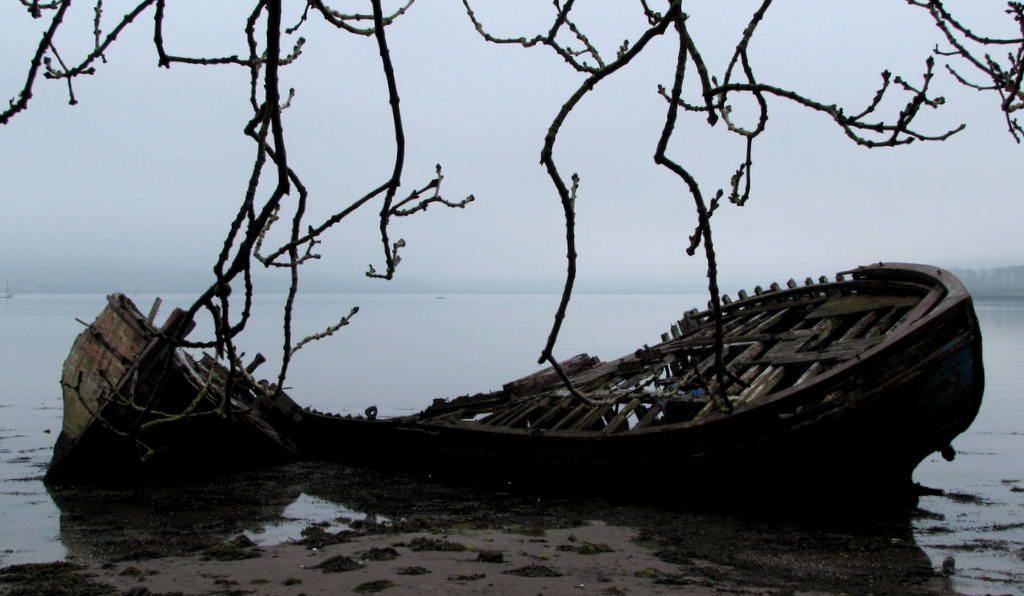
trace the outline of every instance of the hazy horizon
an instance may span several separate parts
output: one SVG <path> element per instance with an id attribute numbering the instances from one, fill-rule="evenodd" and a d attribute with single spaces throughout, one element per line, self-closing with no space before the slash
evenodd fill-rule
<path id="1" fill-rule="evenodd" d="M 61 277 L 60 271 L 50 270 L 44 274 L 35 276 L 30 273 L 22 278 L 4 278 L 13 293 L 18 294 L 95 293 L 198 294 L 208 287 L 202 282 L 213 280 L 213 275 L 196 269 L 176 268 L 169 273 L 165 270 L 128 274 L 109 272 L 98 276 L 89 271 L 66 272 L 68 277 Z M 531 294 L 557 294 L 562 292 L 564 279 L 502 279 L 480 280 L 472 279 L 399 277 L 391 281 L 371 279 L 332 279 L 328 277 L 306 276 L 300 284 L 300 293 L 374 294 L 401 293 L 448 294 L 472 293 Z M 587 294 L 706 294 L 708 290 L 703 280 L 650 280 L 607 279 L 583 281 L 575 285 L 575 292 Z M 741 289 L 749 291 L 756 285 L 767 286 L 774 282 L 784 284 L 789 278 L 801 281 L 807 277 L 816 279 L 823 275 L 833 280 L 836 273 L 854 268 L 850 266 L 822 272 L 794 272 L 792 276 L 741 280 L 727 276 L 722 285 L 723 293 L 734 294 Z M 287 281 L 281 277 L 275 279 L 267 272 L 255 272 L 257 293 L 272 294 L 287 292 Z M 924 263 L 950 270 L 959 276 L 965 271 L 983 273 L 1005 268 L 957 267 L 944 267 L 940 264 Z M 1004 269 L 1018 268 L 1023 266 L 1009 266 Z"/>

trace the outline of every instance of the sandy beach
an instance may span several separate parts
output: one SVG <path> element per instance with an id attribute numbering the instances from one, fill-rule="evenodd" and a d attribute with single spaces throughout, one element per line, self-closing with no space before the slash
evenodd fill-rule
<path id="1" fill-rule="evenodd" d="M 151 593 L 216 594 L 227 593 L 277 595 L 348 593 L 427 594 L 628 594 L 667 593 L 716 594 L 724 588 L 735 593 L 759 593 L 726 580 L 715 582 L 699 575 L 685 576 L 677 566 L 668 564 L 633 542 L 635 531 L 594 521 L 578 528 L 551 531 L 539 538 L 489 530 L 436 535 L 418 533 L 368 536 L 319 548 L 296 545 L 239 548 L 224 561 L 202 555 L 110 564 L 92 564 L 79 573 L 95 575 L 90 581 L 123 591 L 144 588 Z"/>
<path id="2" fill-rule="evenodd" d="M 60 541 L 68 549 L 64 561 L 17 564 L 0 568 L 0 595 L 92 594 L 244 594 L 273 595 L 373 593 L 404 594 L 722 594 L 952 596 L 951 574 L 936 567 L 915 541 L 911 521 L 914 509 L 878 514 L 823 499 L 797 510 L 755 507 L 756 486 L 747 506 L 674 504 L 670 495 L 650 495 L 642 502 L 455 483 L 318 462 L 301 462 L 192 484 L 120 488 L 52 488 L 50 494 L 60 511 Z M 317 519 L 314 510 L 296 510 L 296 502 L 323 508 Z"/>
<path id="3" fill-rule="evenodd" d="M 930 570 L 924 560 L 901 561 L 890 552 L 866 553 L 862 544 L 834 544 L 832 550 L 821 550 L 821 545 L 807 546 L 803 552 L 766 552 L 763 544 L 734 544 L 732 554 L 717 552 L 714 546 L 730 528 L 706 528 L 710 559 L 686 556 L 695 551 L 684 544 L 669 545 L 635 528 L 590 519 L 575 527 L 520 533 L 498 529 L 463 529 L 445 532 L 364 533 L 309 527 L 300 543 L 260 547 L 243 536 L 217 544 L 191 555 L 109 561 L 97 560 L 11 566 L 0 570 L 0 594 L 180 594 L 195 595 L 220 594 L 296 595 L 329 594 L 675 594 L 698 595 L 723 594 L 837 595 L 842 594 L 953 594 L 947 578 Z M 750 552 L 746 557 L 736 556 L 735 547 Z"/>

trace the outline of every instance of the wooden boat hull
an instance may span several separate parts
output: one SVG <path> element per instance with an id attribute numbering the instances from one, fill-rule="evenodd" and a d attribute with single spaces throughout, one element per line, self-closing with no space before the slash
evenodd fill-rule
<path id="1" fill-rule="evenodd" d="M 225 418 L 217 408 L 225 398 L 225 369 L 196 361 L 167 340 L 167 336 L 183 324 L 183 311 L 175 310 L 162 328 L 156 329 L 128 298 L 119 294 L 108 296 L 108 307 L 77 337 L 63 368 L 62 384 L 64 403 L 63 423 L 46 476 L 48 483 L 91 483 L 132 482 L 153 478 L 197 477 L 239 468 L 265 465 L 299 457 L 296 445 L 276 429 L 297 406 L 283 393 L 274 401 L 265 393 L 242 378 L 231 384 L 231 416 Z M 187 410 L 191 415 L 174 418 Z"/>
<path id="2" fill-rule="evenodd" d="M 356 463 L 410 469 L 429 474 L 483 478 L 506 482 L 632 490 L 642 484 L 705 492 L 710 485 L 731 491 L 744 486 L 778 487 L 782 491 L 817 489 L 830 490 L 884 491 L 910 489 L 912 471 L 925 457 L 949 447 L 954 438 L 968 428 L 979 410 L 984 383 L 980 333 L 969 295 L 948 273 L 950 281 L 944 297 L 903 330 L 845 364 L 817 377 L 813 382 L 785 390 L 731 414 L 714 413 L 698 421 L 662 425 L 628 433 L 552 431 L 453 424 L 427 417 L 375 420 L 307 413 L 300 422 L 303 451 L 320 457 Z M 905 273 L 908 266 L 872 270 L 872 275 L 895 270 Z M 774 299 L 786 300 L 783 290 Z"/>
<path id="3" fill-rule="evenodd" d="M 898 383 L 890 379 L 858 396 L 859 404 L 793 413 L 783 406 L 762 409 L 683 428 L 645 434 L 602 437 L 495 432 L 410 422 L 306 414 L 299 424 L 302 450 L 310 456 L 355 464 L 416 471 L 424 474 L 546 486 L 598 485 L 613 488 L 616 484 L 686 486 L 704 491 L 706 481 L 724 486 L 783 483 L 786 491 L 798 486 L 827 489 L 845 485 L 859 485 L 864 488 L 909 489 L 912 471 L 924 458 L 949 446 L 954 438 L 968 427 L 972 418 L 957 403 L 965 389 L 976 381 L 972 347 L 962 347 L 936 364 L 944 373 L 919 383 Z M 947 408 L 935 410 L 935 397 L 947 401 Z M 923 405 L 931 410 L 922 417 Z M 900 400 L 888 399 L 898 392 Z"/>
<path id="4" fill-rule="evenodd" d="M 950 273 L 921 265 L 875 265 L 848 272 L 853 279 L 771 289 L 724 305 L 728 366 L 739 381 L 721 392 L 733 396 L 734 412 L 718 412 L 696 386 L 712 388 L 707 376 L 713 324 L 709 312 L 688 314 L 663 342 L 606 364 L 582 355 L 564 364 L 574 385 L 606 400 L 588 405 L 571 396 L 552 373 L 544 372 L 510 383 L 501 391 L 438 401 L 417 415 L 386 419 L 330 415 L 299 409 L 285 394 L 238 382 L 245 396 L 233 398 L 240 414 L 229 426 L 203 416 L 187 432 L 169 424 L 156 441 L 166 455 L 141 462 L 126 438 L 106 431 L 88 415 L 110 392 L 112 378 L 122 386 L 141 371 L 170 370 L 153 365 L 181 352 L 163 344 L 122 299 L 111 298 L 114 315 L 106 312 L 80 337 L 65 366 L 65 423 L 48 476 L 52 480 L 80 480 L 103 471 L 195 470 L 199 462 L 259 465 L 291 458 L 320 459 L 471 480 L 602 491 L 671 490 L 676 496 L 748 492 L 817 493 L 834 490 L 885 493 L 910 489 L 913 469 L 933 452 L 951 453 L 951 441 L 970 426 L 980 407 L 984 383 L 980 332 L 969 294 Z M 191 389 L 178 382 L 180 399 L 193 399 L 202 386 L 193 370 Z M 108 421 L 120 419 L 116 408 L 103 417 Z M 83 439 L 94 426 L 91 446 Z M 75 379 L 93 379 L 91 388 Z"/>

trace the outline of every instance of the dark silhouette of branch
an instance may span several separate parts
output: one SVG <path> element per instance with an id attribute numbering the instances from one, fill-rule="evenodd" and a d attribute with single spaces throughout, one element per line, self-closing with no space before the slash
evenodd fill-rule
<path id="1" fill-rule="evenodd" d="M 103 0 L 93 1 L 92 48 L 79 57 L 60 54 L 58 36 L 71 0 L 19 0 L 33 19 L 53 14 L 28 65 L 25 83 L 0 116 L 1 125 L 28 108 L 39 75 L 66 83 L 71 104 L 76 102 L 72 81 L 108 69 L 107 52 L 139 17 L 151 10 L 158 67 L 241 67 L 249 70 L 249 119 L 243 133 L 253 142 L 252 168 L 238 208 L 214 262 L 212 282 L 185 313 L 188 320 L 208 315 L 215 329 L 211 338 L 185 339 L 183 330 L 168 338 L 176 345 L 213 350 L 229 367 L 227 395 L 231 395 L 230 379 L 245 376 L 235 338 L 245 331 L 253 310 L 253 267 L 288 269 L 290 285 L 282 315 L 283 355 L 277 386 L 283 386 L 291 358 L 301 347 L 346 325 L 356 308 L 323 331 L 298 340 L 292 337 L 292 318 L 303 265 L 320 257 L 316 249 L 333 228 L 357 211 L 379 200 L 378 233 L 384 264 L 367 268 L 368 277 L 393 279 L 406 242 L 392 237 L 393 220 L 426 211 L 431 204 L 461 209 L 474 198 L 450 201 L 441 196 L 442 170 L 439 164 L 434 177 L 408 191 L 402 185 L 407 150 L 398 86 L 386 29 L 409 11 L 415 0 L 409 0 L 387 15 L 380 0 L 371 0 L 369 13 L 341 12 L 323 0 L 308 0 L 294 24 L 286 27 L 283 0 L 253 0 L 244 24 L 244 46 L 237 53 L 220 56 L 183 56 L 171 52 L 173 32 L 165 29 L 168 0 L 139 0 L 104 33 Z M 606 50 L 581 25 L 575 0 L 553 0 L 549 24 L 540 31 L 518 37 L 494 36 L 474 12 L 472 0 L 462 0 L 470 23 L 485 41 L 500 45 L 549 48 L 582 79 L 549 125 L 539 156 L 560 201 L 565 222 L 566 275 L 561 298 L 538 362 L 550 362 L 575 398 L 592 403 L 617 401 L 619 395 L 586 396 L 573 387 L 553 354 L 573 293 L 577 269 L 576 206 L 582 183 L 576 172 L 566 177 L 553 155 L 562 128 L 586 94 L 630 65 L 659 39 L 676 44 L 674 58 L 663 68 L 672 85 L 657 88 L 667 105 L 660 135 L 651 155 L 656 164 L 675 174 L 696 209 L 696 225 L 685 251 L 693 256 L 703 245 L 711 307 L 715 319 L 717 394 L 712 397 L 723 411 L 731 409 L 724 380 L 722 310 L 711 221 L 725 198 L 741 207 L 753 196 L 754 142 L 767 131 L 772 101 L 785 100 L 831 119 L 851 141 L 866 148 L 895 147 L 919 141 L 942 141 L 962 130 L 963 126 L 937 132 L 921 130 L 917 119 L 924 110 L 941 108 L 945 99 L 932 93 L 936 57 L 950 61 L 944 66 L 960 84 L 999 94 L 1010 132 L 1019 143 L 1024 131 L 1013 115 L 1024 106 L 1024 3 L 1008 2 L 1006 11 L 1022 34 L 1018 37 L 992 37 L 980 34 L 948 12 L 941 0 L 906 0 L 926 11 L 941 32 L 945 49 L 938 47 L 926 61 L 919 81 L 884 72 L 871 100 L 858 111 L 759 79 L 750 47 L 774 2 L 762 0 L 748 19 L 724 71 L 715 74 L 704 60 L 681 0 L 665 0 L 658 10 L 650 0 L 639 0 L 638 17 L 647 22 L 643 32 Z M 318 221 L 309 221 L 310 194 L 289 160 L 283 114 L 297 91 L 281 88 L 281 71 L 301 58 L 305 41 L 297 32 L 315 18 L 342 32 L 374 40 L 390 106 L 390 127 L 381 133 L 396 143 L 390 174 L 369 189 L 341 189 L 340 206 Z M 702 182 L 670 151 L 683 119 L 693 115 L 744 139 L 746 148 L 726 184 Z M 751 98 L 756 106 L 756 123 L 742 127 L 733 109 L 735 98 Z M 1009 49 L 1005 59 L 995 58 L 983 50 L 993 47 Z M 277 226 L 289 227 L 273 245 Z M 967 73 L 974 70 L 984 81 L 975 83 Z M 889 110 L 895 96 L 902 108 Z M 230 403 L 220 408 L 230 416 Z"/>
<path id="2" fill-rule="evenodd" d="M 724 367 L 722 310 L 711 221 L 725 193 L 720 188 L 709 202 L 699 182 L 684 165 L 668 156 L 681 111 L 703 114 L 710 127 L 724 121 L 726 130 L 745 138 L 746 146 L 742 161 L 729 181 L 729 201 L 743 206 L 751 196 L 753 141 L 767 130 L 770 97 L 782 98 L 831 117 L 852 141 L 866 147 L 892 147 L 918 141 L 941 141 L 962 130 L 963 126 L 932 135 L 916 129 L 914 124 L 923 107 L 937 108 L 945 102 L 941 97 L 932 97 L 929 90 L 934 77 L 934 59 L 928 58 L 919 86 L 885 72 L 881 84 L 869 106 L 852 116 L 836 104 L 816 100 L 803 93 L 758 81 L 749 53 L 750 43 L 773 1 L 763 0 L 749 19 L 721 79 L 712 76 L 688 27 L 690 17 L 683 9 L 681 0 L 669 0 L 663 13 L 654 11 L 646 0 L 639 3 L 648 27 L 631 46 L 629 39 L 617 48 L 616 60 L 606 60 L 573 19 L 574 1 L 555 1 L 551 25 L 545 33 L 515 37 L 496 37 L 477 17 L 470 0 L 462 0 L 468 16 L 480 36 L 491 43 L 524 47 L 547 46 L 586 78 L 563 105 L 547 131 L 540 157 L 563 207 L 566 229 L 567 271 L 561 299 L 550 332 L 539 360 L 550 364 L 576 398 L 591 404 L 617 402 L 623 395 L 586 396 L 572 386 L 553 353 L 571 297 L 576 275 L 575 204 L 581 183 L 575 173 L 568 184 L 553 157 L 553 148 L 561 128 L 585 94 L 634 60 L 654 38 L 664 36 L 670 26 L 674 27 L 678 43 L 675 63 L 666 68 L 673 80 L 670 91 L 661 85 L 657 91 L 667 100 L 669 106 L 653 156 L 655 162 L 677 176 L 694 202 L 698 220 L 686 252 L 693 256 L 703 243 L 707 267 L 708 287 L 715 326 L 715 355 L 717 384 L 722 394 L 711 396 L 720 409 L 731 412 L 724 380 L 729 374 Z M 750 130 L 740 127 L 732 117 L 732 96 L 750 95 L 758 107 L 757 124 Z M 895 89 L 910 96 L 897 114 L 878 116 L 884 98 Z M 699 90 L 699 101 L 688 101 L 683 96 L 687 63 L 693 65 Z M 582 43 L 582 49 L 574 50 L 559 37 L 566 29 L 574 42 Z"/>
<path id="3" fill-rule="evenodd" d="M 575 0 L 567 0 L 564 6 L 559 7 L 559 1 L 556 0 L 555 5 L 558 10 L 552 25 L 546 34 L 538 35 L 528 39 L 524 37 L 516 38 L 502 38 L 496 37 L 487 32 L 483 24 L 478 21 L 469 0 L 463 0 L 463 4 L 469 17 L 480 35 L 489 42 L 500 44 L 512 44 L 530 47 L 541 45 L 550 47 L 575 69 L 581 72 L 596 73 L 605 68 L 605 63 L 596 49 L 589 40 L 569 18 L 569 14 L 573 9 Z M 569 29 L 573 34 L 575 39 L 581 43 L 583 48 L 579 50 L 574 50 L 558 41 L 558 37 L 563 27 Z M 593 65 L 587 63 L 588 56 L 597 64 Z"/>
<path id="4" fill-rule="evenodd" d="M 62 23 L 66 12 L 70 4 L 69 0 L 66 0 L 46 6 L 39 5 L 33 2 L 29 6 L 33 18 L 41 18 L 41 11 L 45 8 L 55 10 L 50 26 L 43 34 L 37 49 L 30 63 L 25 84 L 18 96 L 18 100 L 10 100 L 8 109 L 0 113 L 0 124 L 7 124 L 11 117 L 26 109 L 33 94 L 33 89 L 39 69 L 43 63 L 46 53 L 50 50 L 54 36 Z"/>
<path id="5" fill-rule="evenodd" d="M 165 27 L 168 0 L 141 0 L 104 35 L 102 0 L 94 0 L 92 24 L 93 48 L 75 62 L 68 63 L 57 50 L 57 34 L 71 5 L 69 0 L 44 3 L 21 0 L 34 19 L 51 10 L 54 15 L 29 65 L 26 82 L 20 94 L 0 116 L 1 124 L 27 108 L 41 68 L 46 78 L 66 80 L 73 104 L 72 81 L 81 76 L 97 74 L 108 50 L 137 18 L 152 8 L 153 38 L 158 66 L 221 67 L 240 66 L 249 70 L 249 104 L 253 113 L 243 131 L 255 149 L 248 183 L 212 268 L 213 281 L 186 311 L 187 322 L 208 315 L 214 330 L 210 338 L 185 339 L 189 324 L 179 326 L 166 338 L 175 346 L 214 350 L 218 360 L 225 361 L 227 385 L 217 411 L 224 416 L 232 416 L 231 398 L 234 380 L 247 378 L 235 340 L 244 332 L 251 317 L 254 292 L 253 269 L 258 266 L 288 269 L 289 287 L 282 313 L 282 362 L 277 374 L 277 388 L 283 387 L 292 357 L 305 345 L 339 331 L 359 310 L 355 306 L 335 324 L 301 339 L 293 337 L 293 314 L 300 281 L 300 266 L 320 256 L 315 251 L 325 234 L 351 214 L 375 200 L 380 200 L 379 238 L 384 248 L 384 273 L 377 273 L 371 265 L 368 275 L 392 280 L 400 260 L 399 249 L 405 246 L 404 240 L 392 240 L 390 228 L 393 218 L 413 216 L 434 204 L 462 208 L 474 198 L 448 202 L 440 193 L 441 167 L 437 166 L 434 179 L 401 196 L 406 147 L 396 78 L 385 29 L 406 13 L 414 1 L 410 0 L 390 15 L 384 13 L 381 0 L 371 0 L 372 14 L 347 14 L 335 10 L 322 0 L 309 0 L 295 26 L 285 27 L 283 0 L 255 0 L 244 22 L 244 52 L 225 56 L 181 56 L 168 51 L 171 33 Z M 305 38 L 290 39 L 306 21 L 317 16 L 342 32 L 375 39 L 391 105 L 390 137 L 397 143 L 391 175 L 369 193 L 355 193 L 357 198 L 322 221 L 310 223 L 306 220 L 310 196 L 297 171 L 289 164 L 283 114 L 296 90 L 281 88 L 281 71 L 301 57 Z M 192 415 L 188 410 L 180 412 L 144 412 L 145 416 L 168 422 Z M 281 246 L 267 247 L 274 226 L 290 225 Z M 134 395 L 119 397 L 129 407 Z M 134 434 L 138 428 L 120 430 Z"/>
<path id="6" fill-rule="evenodd" d="M 942 49 L 937 45 L 934 53 L 939 56 L 958 59 L 989 81 L 982 83 L 972 82 L 969 76 L 952 64 L 946 64 L 946 68 L 962 85 L 982 91 L 994 91 L 999 95 L 1001 109 L 1005 115 L 1008 131 L 1019 144 L 1024 134 L 1024 128 L 1013 115 L 1019 110 L 1024 109 L 1024 93 L 1020 87 L 1024 78 L 1024 2 L 1008 2 L 1006 12 L 1015 22 L 1020 35 L 1015 37 L 999 38 L 980 35 L 957 19 L 946 9 L 942 0 L 908 0 L 909 4 L 923 8 L 928 12 L 952 49 Z M 990 54 L 981 52 L 991 46 L 1008 48 L 1004 64 Z"/>

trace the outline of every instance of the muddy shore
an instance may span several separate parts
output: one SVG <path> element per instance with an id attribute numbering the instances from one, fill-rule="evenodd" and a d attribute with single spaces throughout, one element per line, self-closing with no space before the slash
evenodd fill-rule
<path id="1" fill-rule="evenodd" d="M 304 463 L 197 484 L 110 489 L 54 488 L 50 492 L 61 511 L 61 540 L 69 550 L 66 562 L 6 567 L 0 571 L 0 594 L 319 594 L 324 593 L 451 594 L 851 594 L 953 595 L 949 580 L 913 541 L 913 508 L 881 513 L 822 503 L 789 511 L 757 506 L 758 488 L 752 486 L 747 507 L 684 503 L 678 494 L 646 495 L 633 502 L 446 483 L 403 475 L 387 475 L 335 465 Z M 287 515 L 284 510 L 301 496 L 342 506 L 351 513 L 304 526 L 285 544 L 268 544 L 260 539 Z"/>

